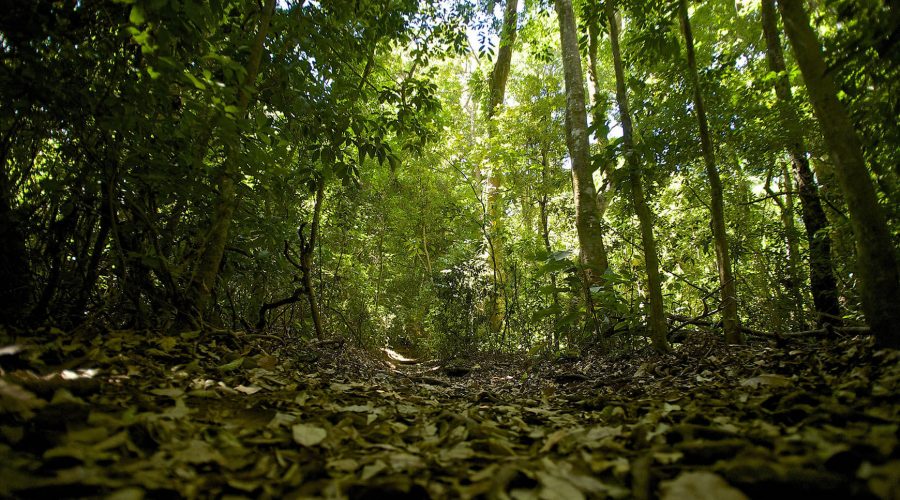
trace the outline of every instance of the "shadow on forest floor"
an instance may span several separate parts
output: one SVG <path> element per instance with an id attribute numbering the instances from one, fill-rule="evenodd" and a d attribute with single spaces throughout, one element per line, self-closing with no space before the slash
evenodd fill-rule
<path id="1" fill-rule="evenodd" d="M 512 498 L 516 499 L 645 498 L 691 499 L 790 498 L 900 498 L 900 449 L 898 445 L 900 357 L 899 351 L 874 351 L 868 338 L 848 338 L 774 348 L 765 343 L 739 347 L 721 345 L 711 334 L 696 334 L 672 356 L 646 352 L 619 358 L 586 352 L 581 358 L 555 363 L 486 356 L 463 363 L 391 359 L 381 351 L 366 352 L 337 341 L 285 344 L 270 337 L 225 333 L 167 337 L 147 332 L 122 331 L 74 335 L 48 329 L 0 343 L 0 497 L 106 497 L 120 499 L 159 497 Z"/>

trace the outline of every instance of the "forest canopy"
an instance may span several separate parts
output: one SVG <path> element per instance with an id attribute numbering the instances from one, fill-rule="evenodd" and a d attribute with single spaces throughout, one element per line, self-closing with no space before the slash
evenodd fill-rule
<path id="1" fill-rule="evenodd" d="M 212 328 L 266 332 L 287 338 L 342 337 L 364 346 L 400 345 L 446 356 L 464 350 L 549 353 L 598 342 L 611 351 L 648 345 L 666 353 L 693 325 L 717 326 L 731 344 L 755 335 L 869 326 L 882 346 L 900 343 L 897 266 L 898 200 L 898 15 L 895 6 L 876 0 L 782 1 L 593 0 L 525 1 L 274 1 L 117 0 L 16 2 L 8 6 L 2 19 L 0 229 L 0 322 L 16 328 L 51 324 L 67 330 L 88 325 L 168 332 Z"/>

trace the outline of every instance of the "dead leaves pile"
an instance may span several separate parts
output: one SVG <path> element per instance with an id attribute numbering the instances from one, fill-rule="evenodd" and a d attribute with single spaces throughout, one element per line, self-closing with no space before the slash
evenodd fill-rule
<path id="1" fill-rule="evenodd" d="M 627 359 L 593 356 L 540 370 L 511 364 L 493 368 L 483 359 L 462 377 L 447 377 L 432 364 L 426 374 L 417 366 L 391 367 L 337 342 L 327 345 L 301 344 L 270 349 L 232 335 L 203 335 L 191 331 L 174 338 L 127 330 L 80 338 L 50 330 L 0 342 L 0 496 L 23 497 L 103 496 L 124 499 L 165 496 L 251 498 L 467 498 L 562 499 L 602 498 L 733 499 L 765 497 L 900 498 L 900 449 L 898 445 L 900 352 L 874 351 L 865 339 L 775 349 L 769 347 L 684 349 L 676 356 L 641 355 Z"/>

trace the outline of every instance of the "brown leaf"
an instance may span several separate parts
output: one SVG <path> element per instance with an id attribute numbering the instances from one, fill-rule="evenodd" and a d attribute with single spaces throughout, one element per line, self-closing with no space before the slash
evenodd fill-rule
<path id="1" fill-rule="evenodd" d="M 733 487 L 721 477 L 713 473 L 704 471 L 683 472 L 675 480 L 665 481 L 661 484 L 662 500 L 747 500 L 748 497 L 739 490 Z"/>

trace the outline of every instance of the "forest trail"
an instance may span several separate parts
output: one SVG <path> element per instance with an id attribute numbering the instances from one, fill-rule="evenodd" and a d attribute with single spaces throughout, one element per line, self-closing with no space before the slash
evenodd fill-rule
<path id="1" fill-rule="evenodd" d="M 811 345 L 796 343 L 786 349 L 757 344 L 730 350 L 704 334 L 672 356 L 642 352 L 610 359 L 592 353 L 565 362 L 524 364 L 514 358 L 488 357 L 447 364 L 425 360 L 412 364 L 389 364 L 382 356 L 335 341 L 286 343 L 226 333 L 209 337 L 192 353 L 185 343 L 131 331 L 112 331 L 102 337 L 72 336 L 46 330 L 43 343 L 9 345 L 0 352 L 0 417 L 0 495 L 15 497 L 109 496 L 113 498 L 175 497 L 350 498 L 757 498 L 897 498 L 900 482 L 897 384 L 900 374 L 897 351 L 873 351 L 867 338 Z"/>

